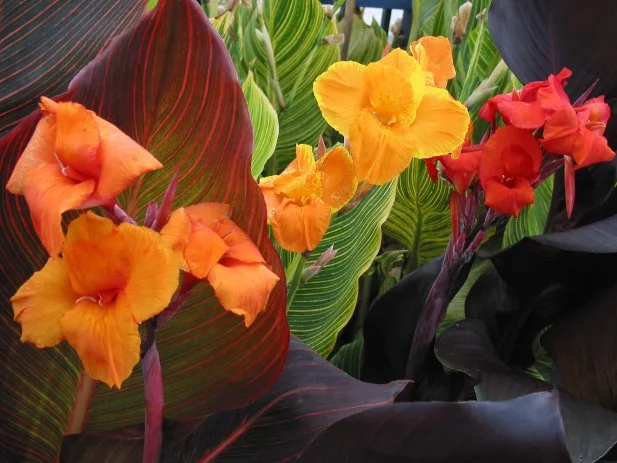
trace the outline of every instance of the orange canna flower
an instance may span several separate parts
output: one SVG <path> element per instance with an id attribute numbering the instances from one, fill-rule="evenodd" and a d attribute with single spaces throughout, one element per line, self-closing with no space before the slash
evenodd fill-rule
<path id="1" fill-rule="evenodd" d="M 604 97 L 602 96 L 587 101 L 582 105 L 575 108 L 570 105 L 564 106 L 547 119 L 543 132 L 542 144 L 545 149 L 553 153 L 571 156 L 574 162 L 574 170 L 596 163 L 611 160 L 615 157 L 615 152 L 609 147 L 606 139 L 603 135 L 610 115 L 610 106 L 604 102 Z"/>
<path id="2" fill-rule="evenodd" d="M 313 155 L 312 147 L 308 145 L 296 145 L 296 158 L 281 174 L 260 179 L 260 187 L 264 196 L 268 210 L 268 220 L 271 225 L 276 241 L 282 248 L 296 252 L 312 250 L 318 245 L 328 228 L 332 212 L 339 211 L 353 196 L 357 187 L 357 181 L 351 156 L 344 147 L 338 146 L 333 148 L 316 161 Z"/>
<path id="3" fill-rule="evenodd" d="M 534 202 L 534 190 L 531 183 L 537 179 L 542 160 L 542 153 L 538 141 L 529 130 L 518 129 L 512 126 L 505 126 L 497 129 L 484 146 L 479 168 L 479 178 L 481 185 L 485 192 L 485 204 L 497 211 L 506 214 L 512 215 L 516 217 L 522 208 Z"/>
<path id="4" fill-rule="evenodd" d="M 137 325 L 166 309 L 178 285 L 179 274 L 172 252 L 157 233 L 150 229 L 124 223 L 117 226 L 110 220 L 87 212 L 69 224 L 67 235 L 62 250 L 62 257 L 52 256 L 43 268 L 22 285 L 11 299 L 14 311 L 14 318 L 22 327 L 21 342 L 30 342 L 40 348 L 54 346 L 65 339 L 76 350 L 90 376 L 111 386 L 121 387 L 140 358 L 140 337 Z"/>
<path id="5" fill-rule="evenodd" d="M 348 138 L 358 179 L 376 185 L 384 184 L 396 177 L 408 166 L 413 157 L 424 159 L 449 153 L 463 143 L 470 119 L 467 109 L 460 103 L 454 100 L 445 89 L 426 86 L 423 69 L 419 62 L 401 49 L 395 49 L 377 62 L 366 66 L 353 62 L 336 62 L 314 82 L 314 92 L 323 116 L 332 127 Z"/>
<path id="6" fill-rule="evenodd" d="M 229 217 L 229 205 L 218 203 L 201 203 L 175 210 L 161 231 L 162 238 L 173 249 L 176 260 L 176 264 L 199 279 L 206 279 L 213 288 L 215 295 L 224 309 L 244 317 L 245 324 L 248 328 L 254 321 L 259 313 L 265 310 L 271 292 L 279 280 L 278 276 L 267 267 L 264 259 L 259 250 L 248 235 L 237 226 Z"/>
<path id="7" fill-rule="evenodd" d="M 547 118 L 564 105 L 570 105 L 568 97 L 563 89 L 566 79 L 570 77 L 572 73 L 569 69 L 565 68 L 556 75 L 551 75 L 547 80 L 531 82 L 519 90 L 515 90 L 509 94 L 501 94 L 489 99 L 479 112 L 479 116 L 491 123 L 495 123 L 495 116 L 498 112 L 507 124 L 522 129 L 536 129 L 542 127 Z"/>
<path id="8" fill-rule="evenodd" d="M 58 103 L 42 96 L 40 106 L 43 114 L 25 150 L 19 159 L 6 187 L 12 193 L 25 196 L 35 229 L 50 256 L 57 256 L 60 252 L 64 238 L 61 225 L 62 215 L 66 210 L 86 208 L 109 203 L 139 175 L 159 168 L 163 165 L 137 143 L 112 124 L 100 118 L 80 104 L 69 102 Z"/>
<path id="9" fill-rule="evenodd" d="M 442 88 L 446 87 L 449 80 L 455 77 L 456 73 L 453 61 L 451 45 L 449 40 L 445 37 L 441 36 L 425 36 L 414 42 L 410 45 L 410 51 L 415 59 L 419 62 L 424 72 L 426 85 Z"/>

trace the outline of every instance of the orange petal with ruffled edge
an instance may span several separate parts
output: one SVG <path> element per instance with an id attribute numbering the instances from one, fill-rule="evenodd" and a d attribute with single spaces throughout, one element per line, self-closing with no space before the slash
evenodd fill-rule
<path id="1" fill-rule="evenodd" d="M 417 110 L 415 119 L 410 128 L 410 136 L 413 140 L 413 156 L 422 159 L 447 154 L 453 151 L 463 143 L 469 127 L 470 117 L 467 108 L 459 102 L 453 99 L 447 91 L 442 89 L 427 87 L 425 94 Z"/>
<path id="2" fill-rule="evenodd" d="M 212 229 L 216 223 L 223 218 L 229 218 L 230 214 L 230 207 L 228 204 L 224 203 L 204 202 L 185 207 L 184 209 L 193 222 L 198 220 Z"/>
<path id="3" fill-rule="evenodd" d="M 101 139 L 99 150 L 101 169 L 95 194 L 95 198 L 104 200 L 113 198 L 119 194 L 131 184 L 138 176 L 161 168 L 162 164 L 145 149 L 115 126 L 101 118 L 95 116 Z"/>
<path id="4" fill-rule="evenodd" d="M 347 150 L 341 146 L 337 146 L 326 153 L 317 163 L 317 170 L 321 175 L 321 180 L 323 187 L 322 200 L 331 208 L 332 212 L 337 211 L 350 201 L 354 194 L 357 188 L 357 181 L 353 159 Z"/>
<path id="5" fill-rule="evenodd" d="M 441 36 L 425 36 L 411 43 L 410 50 L 415 58 L 419 61 L 427 75 L 427 84 L 432 80 L 435 86 L 441 88 L 445 88 L 449 80 L 455 77 L 456 73 L 453 61 L 451 45 L 449 40 L 445 37 Z"/>
<path id="6" fill-rule="evenodd" d="M 350 61 L 344 61 L 332 64 L 326 72 L 322 73 L 313 84 L 313 91 L 323 116 L 328 124 L 343 135 L 348 136 L 351 128 L 357 119 L 361 110 L 369 105 L 364 76 L 365 65 Z"/>
<path id="7" fill-rule="evenodd" d="M 378 64 L 387 66 L 395 69 L 411 84 L 418 99 L 422 98 L 426 83 L 424 73 L 421 64 L 413 57 L 400 48 L 396 48 L 391 52 L 386 55 L 377 62 Z"/>
<path id="8" fill-rule="evenodd" d="M 79 183 L 62 174 L 56 165 L 50 164 L 44 164 L 37 168 L 30 170 L 22 191 L 28 205 L 32 221 L 37 234 L 50 256 L 56 256 L 60 253 L 64 239 L 61 223 L 63 213 L 69 210 L 79 208 L 91 195 L 95 188 L 95 180 L 89 180 Z"/>
<path id="9" fill-rule="evenodd" d="M 499 212 L 517 217 L 521 209 L 534 202 L 534 189 L 526 179 L 515 179 L 513 184 L 509 186 L 504 185 L 495 180 L 490 180 L 486 182 L 484 187 L 485 191 L 485 205 Z"/>
<path id="10" fill-rule="evenodd" d="M 51 258 L 40 271 L 36 272 L 22 285 L 11 299 L 14 312 L 14 318 L 22 327 L 21 341 L 32 343 L 38 348 L 51 347 L 62 341 L 60 322 L 65 313 L 72 308 L 74 302 L 80 296 L 72 289 L 67 264 L 61 258 Z"/>
<path id="11" fill-rule="evenodd" d="M 139 362 L 141 340 L 138 330 L 138 326 L 131 313 L 131 308 L 117 302 L 110 306 L 102 307 L 98 304 L 89 300 L 83 299 L 64 315 L 61 322 L 63 336 L 77 352 L 86 370 L 91 377 L 105 383 L 110 387 L 115 386 L 119 389 L 122 384 L 130 375 L 135 365 Z"/>
<path id="12" fill-rule="evenodd" d="M 223 257 L 225 259 L 235 259 L 247 263 L 266 263 L 258 247 L 255 245 L 250 236 L 245 233 L 236 223 L 229 219 L 224 218 L 214 225 L 214 231 L 224 242 L 228 248 Z"/>
<path id="13" fill-rule="evenodd" d="M 321 199 L 316 198 L 312 198 L 304 205 L 299 205 L 292 201 L 284 199 L 280 207 L 275 210 L 271 220 L 271 224 L 274 235 L 277 242 L 283 249 L 300 253 L 309 250 L 313 250 L 320 242 L 328 228 L 331 214 L 330 209 Z"/>
<path id="14" fill-rule="evenodd" d="M 249 327 L 254 321 L 259 313 L 265 311 L 270 294 L 279 280 L 278 276 L 262 264 L 255 263 L 251 264 L 242 263 L 231 259 L 225 259 L 222 264 L 216 264 L 208 276 L 208 281 L 212 287 L 218 300 L 225 309 L 236 314 L 244 317 L 245 326 Z"/>
<path id="15" fill-rule="evenodd" d="M 267 212 L 267 219 L 268 223 L 270 223 L 276 209 L 281 206 L 284 199 L 284 195 L 277 193 L 274 189 L 274 187 L 271 181 L 272 177 L 268 177 L 260 179 L 259 187 L 263 195 L 266 204 Z"/>

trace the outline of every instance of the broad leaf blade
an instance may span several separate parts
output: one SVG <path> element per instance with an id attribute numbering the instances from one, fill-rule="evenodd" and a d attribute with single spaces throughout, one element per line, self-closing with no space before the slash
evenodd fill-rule
<path id="1" fill-rule="evenodd" d="M 269 463 L 275 461 L 288 461 L 298 456 L 317 436 L 334 423 L 358 412 L 393 402 L 406 385 L 403 380 L 384 385 L 375 385 L 354 380 L 328 363 L 297 339 L 292 339 L 288 358 L 281 375 L 270 391 L 252 404 L 239 410 L 211 415 L 204 420 L 189 437 L 175 444 L 171 440 L 174 424 L 169 423 L 163 457 L 163 462 L 231 462 L 250 461 L 256 463 Z M 137 439 L 129 440 L 128 432 L 126 439 L 79 436 L 67 438 L 63 447 L 63 463 L 95 460 L 99 462 L 130 462 L 130 457 L 139 458 L 142 441 L 137 433 Z"/>
<path id="2" fill-rule="evenodd" d="M 396 199 L 389 216 L 383 227 L 386 234 L 396 239 L 404 245 L 408 251 L 408 259 L 406 267 L 407 273 L 425 264 L 443 253 L 447 245 L 451 231 L 449 205 L 448 201 L 450 190 L 446 184 L 440 181 L 433 183 L 427 172 L 425 164 L 422 160 L 414 159 L 410 165 L 400 176 L 398 182 Z"/>
<path id="3" fill-rule="evenodd" d="M 3 0 L 0 4 L 0 137 L 8 133 L 21 119 L 36 109 L 40 96 L 54 96 L 65 91 L 70 79 L 105 47 L 113 37 L 134 25 L 145 10 L 145 0 L 30 0 L 26 2 L 18 0 Z"/>
<path id="4" fill-rule="evenodd" d="M 72 81 L 70 98 L 85 105 L 119 127 L 158 157 L 166 167 L 136 183 L 123 198 L 126 210 L 141 217 L 149 200 L 158 200 L 177 169 L 181 172 L 176 207 L 202 201 L 222 201 L 232 205 L 232 218 L 248 232 L 276 273 L 284 277 L 278 257 L 267 236 L 265 203 L 250 173 L 252 138 L 249 117 L 239 83 L 225 47 L 196 2 L 189 0 L 166 0 L 145 16 L 134 30 L 120 38 Z M 163 365 L 166 400 L 165 416 L 170 419 L 195 418 L 218 410 L 241 407 L 258 397 L 275 382 L 286 357 L 289 333 L 285 318 L 284 280 L 275 289 L 265 312 L 247 331 L 241 318 L 223 310 L 206 284 L 200 285 L 182 311 L 158 332 L 158 344 Z M 81 367 L 74 353 L 64 344 L 52 349 L 40 350 L 19 343 L 19 326 L 13 322 L 9 298 L 43 261 L 45 256 L 32 231 L 24 201 L 2 190 L 2 306 L 3 388 L 20 393 L 16 400 L 2 402 L 2 429 L 11 434 L 15 456 L 29 448 L 32 461 L 52 461 L 72 406 L 76 380 Z M 86 424 L 86 431 L 107 430 L 143 422 L 143 387 L 139 368 L 119 392 L 99 385 Z M 34 114 L 1 143 L 3 185 L 33 130 L 39 114 Z"/>
<path id="5" fill-rule="evenodd" d="M 361 17 L 354 15 L 352 32 L 349 44 L 348 60 L 358 62 L 362 64 L 368 64 L 372 62 L 377 61 L 382 57 L 387 40 L 387 34 L 373 18 L 371 25 L 366 24 Z M 337 24 L 339 31 L 343 32 L 343 20 Z"/>
<path id="6" fill-rule="evenodd" d="M 374 190 L 352 210 L 333 219 L 329 229 L 319 245 L 313 252 L 309 263 L 313 263 L 332 244 L 337 251 L 337 256 L 316 275 L 298 289 L 288 312 L 288 320 L 292 332 L 320 354 L 326 356 L 332 351 L 338 335 L 352 317 L 358 296 L 358 279 L 368 268 L 380 249 L 381 241 L 381 226 L 388 216 L 393 202 L 396 189 L 396 182 L 391 182 Z"/>
<path id="7" fill-rule="evenodd" d="M 444 402 L 412 403 L 402 403 L 379 407 L 351 416 L 335 424 L 317 438 L 299 460 L 300 463 L 318 462 L 323 463 L 337 463 L 343 461 L 351 461 L 359 463 L 413 463 L 436 462 L 443 463 L 456 461 L 480 463 L 496 462 L 517 463 L 523 461 L 546 462 L 569 461 L 559 409 L 559 394 L 542 392 L 503 402 L 475 402 L 453 403 Z"/>

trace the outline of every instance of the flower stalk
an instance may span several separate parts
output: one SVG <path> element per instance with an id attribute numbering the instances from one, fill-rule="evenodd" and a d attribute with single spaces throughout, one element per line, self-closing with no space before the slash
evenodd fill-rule
<path id="1" fill-rule="evenodd" d="M 160 461 L 160 456 L 162 447 L 163 429 L 164 392 L 160 359 L 155 340 L 150 346 L 144 354 L 140 362 L 144 378 L 145 408 L 145 423 L 144 440 L 143 463 L 156 463 Z M 153 325 L 154 321 L 150 321 L 148 330 L 154 330 Z"/>

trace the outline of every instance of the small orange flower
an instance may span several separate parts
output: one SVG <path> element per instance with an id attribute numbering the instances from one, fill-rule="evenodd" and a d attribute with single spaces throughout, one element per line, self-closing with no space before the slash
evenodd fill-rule
<path id="1" fill-rule="evenodd" d="M 456 73 L 453 61 L 451 45 L 449 40 L 445 37 L 441 36 L 425 36 L 414 42 L 410 45 L 410 51 L 415 59 L 419 62 L 424 72 L 426 85 L 442 88 L 446 87 L 449 80 L 455 77 Z"/>
<path id="2" fill-rule="evenodd" d="M 534 190 L 531 183 L 537 179 L 542 160 L 542 153 L 538 141 L 529 130 L 518 129 L 512 126 L 505 126 L 497 129 L 484 146 L 479 168 L 479 180 L 485 192 L 485 204 L 499 212 L 510 215 L 517 216 L 522 208 L 534 202 Z"/>
<path id="3" fill-rule="evenodd" d="M 344 147 L 338 146 L 325 153 L 319 160 L 315 161 L 312 148 L 308 145 L 296 145 L 296 159 L 279 175 L 267 177 L 260 180 L 260 187 L 264 196 L 268 210 L 268 220 L 271 225 L 277 243 L 283 248 L 291 251 L 302 252 L 314 249 L 322 239 L 330 223 L 331 213 L 339 210 L 353 197 L 357 184 L 352 158 Z"/>
<path id="4" fill-rule="evenodd" d="M 424 72 L 420 63 L 401 49 L 395 49 L 377 62 L 366 66 L 353 62 L 336 62 L 314 82 L 314 92 L 323 116 L 332 127 L 348 138 L 358 179 L 374 185 L 382 185 L 393 179 L 405 169 L 414 157 L 422 159 L 443 155 L 451 152 L 463 143 L 470 119 L 466 108 L 452 98 L 446 90 L 426 85 Z"/>
<path id="5" fill-rule="evenodd" d="M 50 256 L 59 255 L 64 237 L 61 225 L 62 213 L 68 210 L 85 208 L 109 203 L 139 175 L 162 167 L 161 163 L 137 143 L 114 126 L 79 104 L 70 102 L 61 103 L 42 97 L 40 106 L 43 113 L 30 141 L 18 161 L 6 187 L 12 193 L 25 196 L 35 229 Z"/>
<path id="6" fill-rule="evenodd" d="M 22 325 L 22 342 L 30 342 L 40 348 L 54 346 L 65 339 L 76 350 L 90 376 L 111 386 L 121 387 L 140 358 L 140 337 L 137 325 L 166 309 L 178 285 L 179 274 L 172 252 L 157 233 L 150 229 L 124 223 L 117 226 L 110 220 L 88 212 L 70 223 L 62 251 L 62 257 L 51 256 L 43 268 L 22 285 L 11 299 L 15 320 Z"/>
<path id="7" fill-rule="evenodd" d="M 161 231 L 162 238 L 173 249 L 178 267 L 200 279 L 206 279 L 212 287 L 216 296 L 223 308 L 243 317 L 247 328 L 253 323 L 259 313 L 265 310 L 271 292 L 279 280 L 278 276 L 267 267 L 264 259 L 259 250 L 248 235 L 237 226 L 229 217 L 229 206 L 221 203 L 202 203 L 175 210 Z"/>

